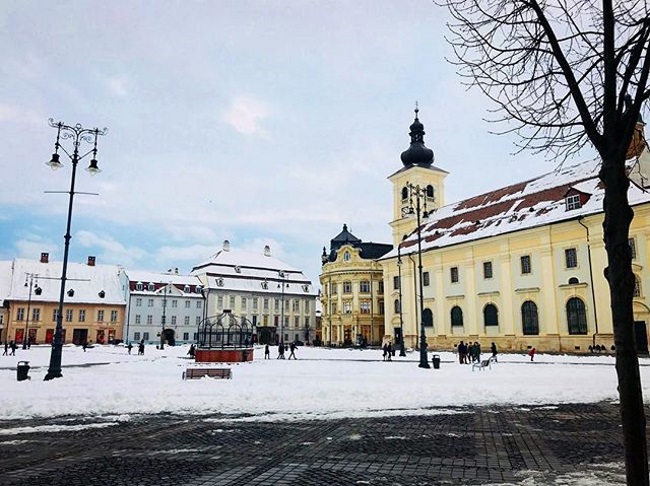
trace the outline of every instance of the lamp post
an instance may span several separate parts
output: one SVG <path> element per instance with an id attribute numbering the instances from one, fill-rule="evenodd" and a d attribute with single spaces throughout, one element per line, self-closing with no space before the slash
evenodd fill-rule
<path id="1" fill-rule="evenodd" d="M 80 160 L 91 154 L 92 158 L 86 170 L 92 175 L 100 172 L 96 158 L 97 152 L 97 137 L 106 134 L 108 129 L 99 130 L 99 128 L 87 129 L 78 124 L 71 126 L 66 125 L 62 122 L 55 122 L 54 119 L 49 119 L 49 125 L 57 130 L 57 135 L 54 152 L 51 159 L 47 164 L 54 171 L 64 166 L 60 161 L 59 149 L 70 158 L 72 165 L 72 170 L 67 217 L 66 232 L 64 238 L 64 248 L 59 303 L 56 321 L 56 326 L 48 371 L 45 377 L 46 381 L 56 378 L 62 377 L 61 369 L 63 325 L 62 321 L 69 250 L 73 202 L 75 191 L 75 181 L 77 165 Z M 93 148 L 81 156 L 79 150 L 81 142 L 92 144 Z M 60 141 L 63 140 L 72 140 L 72 153 L 68 152 Z"/>
<path id="2" fill-rule="evenodd" d="M 283 280 L 278 285 L 281 289 L 281 316 L 279 328 L 280 332 L 279 331 L 280 337 L 280 343 L 284 342 L 283 328 L 284 320 L 284 310 L 285 306 L 284 299 L 285 285 L 285 281 L 286 275 L 284 271 L 280 270 L 278 273 L 279 277 Z"/>
<path id="3" fill-rule="evenodd" d="M 398 271 L 398 278 L 399 284 L 398 288 L 399 306 L 400 333 L 401 337 L 400 341 L 400 357 L 405 357 L 406 355 L 405 351 L 404 336 L 403 325 L 402 302 L 402 282 L 401 269 L 402 265 L 401 254 L 401 248 L 399 243 L 398 245 L 398 257 L 397 261 Z"/>
<path id="4" fill-rule="evenodd" d="M 424 311 L 423 292 L 423 272 L 422 259 L 421 236 L 421 216 L 427 217 L 426 204 L 426 200 L 427 194 L 426 189 L 422 188 L 418 185 L 407 182 L 406 185 L 409 189 L 410 207 L 410 211 L 413 212 L 413 196 L 416 200 L 415 210 L 417 219 L 418 266 L 419 284 L 420 330 L 420 362 L 418 366 L 421 368 L 430 368 L 427 357 L 427 347 L 425 330 L 423 316 Z M 424 208 L 422 208 L 421 199 L 424 199 Z"/>
<path id="5" fill-rule="evenodd" d="M 28 345 L 29 318 L 31 310 L 32 289 L 36 295 L 40 295 L 41 291 L 37 281 L 38 275 L 33 273 L 26 273 L 25 287 L 29 287 L 27 312 L 22 346 L 23 350 L 27 349 Z M 36 287 L 34 287 L 35 279 L 36 281 Z"/>
<path id="6" fill-rule="evenodd" d="M 161 323 L 162 327 L 161 330 L 161 334 L 160 349 L 162 350 L 164 349 L 165 333 L 166 318 L 167 288 L 168 284 L 164 284 L 163 291 L 163 307 Z"/>

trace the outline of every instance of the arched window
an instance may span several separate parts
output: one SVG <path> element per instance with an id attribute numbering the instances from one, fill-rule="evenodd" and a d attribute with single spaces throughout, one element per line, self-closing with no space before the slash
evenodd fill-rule
<path id="1" fill-rule="evenodd" d="M 495 305 L 489 304 L 484 307 L 483 313 L 484 315 L 484 326 L 499 326 L 498 319 L 498 311 Z"/>
<path id="2" fill-rule="evenodd" d="M 403 187 L 403 188 L 401 191 L 401 196 L 402 200 L 407 200 L 409 195 L 409 192 L 407 187 Z"/>
<path id="3" fill-rule="evenodd" d="M 641 287 L 641 281 L 640 276 L 635 274 L 634 278 L 635 278 L 633 293 L 633 297 L 640 297 L 642 296 Z"/>
<path id="4" fill-rule="evenodd" d="M 425 327 L 433 327 L 433 317 L 432 312 L 429 308 L 425 308 L 423 312 L 422 317 L 422 322 Z"/>
<path id="5" fill-rule="evenodd" d="M 587 327 L 586 312 L 584 302 L 575 296 L 574 298 L 569 299 L 566 305 L 566 309 L 568 328 L 569 335 L 587 335 Z"/>
<path id="6" fill-rule="evenodd" d="M 454 326 L 463 326 L 463 316 L 462 309 L 458 306 L 454 306 L 451 310 L 451 325 Z"/>
<path id="7" fill-rule="evenodd" d="M 571 285 L 575 285 L 579 284 L 579 279 L 575 277 L 571 277 L 570 279 L 569 277 L 568 284 Z"/>
<path id="8" fill-rule="evenodd" d="M 394 302 L 394 313 L 398 314 L 399 313 L 401 312 L 401 308 L 399 299 L 395 299 Z"/>
<path id="9" fill-rule="evenodd" d="M 522 329 L 524 335 L 539 335 L 538 310 L 536 304 L 532 301 L 527 301 L 522 304 L 521 308 L 522 322 Z"/>
<path id="10" fill-rule="evenodd" d="M 349 281 L 344 281 L 343 284 L 343 293 L 351 293 L 352 291 L 352 283 Z"/>
<path id="11" fill-rule="evenodd" d="M 434 189 L 432 185 L 427 185 L 426 190 L 426 196 L 429 198 L 434 198 Z"/>

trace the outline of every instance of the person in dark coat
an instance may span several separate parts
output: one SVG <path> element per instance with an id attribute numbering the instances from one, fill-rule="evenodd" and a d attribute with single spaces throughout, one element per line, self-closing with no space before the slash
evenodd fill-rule
<path id="1" fill-rule="evenodd" d="M 264 359 L 270 359 L 270 348 L 268 342 L 265 346 L 265 352 Z"/>
<path id="2" fill-rule="evenodd" d="M 284 344 L 282 343 L 281 342 L 278 346 L 278 355 L 276 359 L 285 359 L 284 352 Z"/>
<path id="3" fill-rule="evenodd" d="M 458 346 L 459 363 L 464 365 L 467 361 L 467 345 L 462 341 L 461 340 Z"/>
<path id="4" fill-rule="evenodd" d="M 16 341 L 12 341 L 14 340 L 10 341 L 11 354 L 9 355 L 14 356 L 15 356 L 15 353 L 17 346 L 15 342 Z"/>
<path id="5" fill-rule="evenodd" d="M 7 356 L 8 354 L 8 343 L 5 339 L 4 345 L 4 349 L 3 356 Z"/>
<path id="6" fill-rule="evenodd" d="M 389 343 L 391 342 L 387 343 L 387 361 L 392 361 L 392 355 L 393 351 L 391 343 Z"/>
<path id="7" fill-rule="evenodd" d="M 295 355 L 295 352 L 296 346 L 294 342 L 290 343 L 290 354 L 288 358 L 289 359 L 291 359 L 293 357 L 294 360 L 297 359 Z"/>
<path id="8" fill-rule="evenodd" d="M 194 344 L 192 344 L 187 354 L 192 358 L 196 357 L 195 356 L 195 354 L 196 348 Z"/>
<path id="9" fill-rule="evenodd" d="M 138 347 L 138 355 L 144 355 L 145 349 L 145 347 L 144 340 L 141 340 Z"/>
<path id="10" fill-rule="evenodd" d="M 491 346 L 492 357 L 496 360 L 498 352 L 497 351 L 497 347 L 495 343 L 493 342 L 492 341 Z"/>
<path id="11" fill-rule="evenodd" d="M 129 344 L 127 346 L 128 353 L 130 356 L 133 346 L 129 341 Z"/>
<path id="12" fill-rule="evenodd" d="M 387 359 L 388 349 L 388 345 L 389 344 L 385 343 L 382 349 L 383 349 L 383 361 L 386 361 Z"/>

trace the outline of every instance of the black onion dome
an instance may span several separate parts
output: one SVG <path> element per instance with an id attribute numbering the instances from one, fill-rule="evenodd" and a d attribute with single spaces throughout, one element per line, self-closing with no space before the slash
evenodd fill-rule
<path id="1" fill-rule="evenodd" d="M 421 166 L 432 166 L 434 159 L 433 151 L 424 145 L 424 137 L 425 133 L 423 124 L 419 121 L 418 116 L 419 109 L 415 108 L 415 119 L 413 123 L 410 127 L 410 134 L 411 140 L 410 147 L 401 154 L 401 159 L 404 166 L 418 165 Z"/>

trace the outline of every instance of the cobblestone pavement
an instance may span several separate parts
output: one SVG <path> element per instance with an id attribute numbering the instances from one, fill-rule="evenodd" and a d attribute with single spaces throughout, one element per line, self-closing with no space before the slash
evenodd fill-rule
<path id="1" fill-rule="evenodd" d="M 154 415 L 133 417 L 127 421 L 117 421 L 115 417 L 95 418 L 64 417 L 44 420 L 13 420 L 0 422 L 0 485 L 189 485 L 284 485 L 317 486 L 350 485 L 395 486 L 520 484 L 572 484 L 571 478 L 586 478 L 607 477 L 607 482 L 597 484 L 624 484 L 622 442 L 618 407 L 612 404 L 601 403 L 534 407 L 457 408 L 431 411 L 432 415 L 288 422 L 269 422 L 211 416 Z"/>

